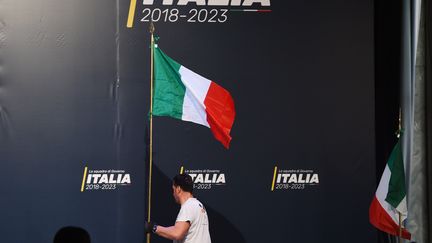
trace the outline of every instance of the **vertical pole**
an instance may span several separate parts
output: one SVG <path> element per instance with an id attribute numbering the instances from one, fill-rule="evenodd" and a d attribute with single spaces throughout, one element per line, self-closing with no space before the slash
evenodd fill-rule
<path id="1" fill-rule="evenodd" d="M 151 196 L 152 190 L 151 192 L 152 186 L 152 163 L 153 157 L 152 153 L 153 143 L 153 118 L 152 114 L 153 110 L 153 82 L 154 76 L 153 78 L 154 72 L 153 74 L 154 66 L 153 60 L 154 56 L 154 31 L 155 29 L 153 24 L 151 21 L 150 25 L 149 30 L 151 34 L 151 55 L 150 86 L 150 118 L 149 116 L 150 121 L 150 125 L 149 158 L 149 170 L 148 191 L 148 217 L 147 221 L 150 222 L 151 220 Z M 150 243 L 150 233 L 148 233 L 147 236 L 147 243 Z"/>
<path id="2" fill-rule="evenodd" d="M 397 242 L 402 243 L 402 216 L 400 212 L 398 212 L 399 218 L 399 230 L 398 237 L 399 241 Z"/>
<path id="3" fill-rule="evenodd" d="M 400 138 L 402 134 L 402 110 L 400 107 L 399 112 L 399 117 L 398 126 L 397 137 Z M 398 212 L 399 220 L 399 224 L 398 241 L 400 243 L 402 243 L 402 216 L 400 212 Z"/>

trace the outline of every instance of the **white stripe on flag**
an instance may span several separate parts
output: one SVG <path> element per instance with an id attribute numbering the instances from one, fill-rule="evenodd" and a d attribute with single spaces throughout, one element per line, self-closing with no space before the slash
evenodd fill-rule
<path id="1" fill-rule="evenodd" d="M 207 121 L 207 116 L 204 103 L 211 81 L 205 78 L 182 66 L 181 66 L 179 71 L 182 81 L 186 88 L 186 91 L 183 103 L 183 109 L 182 120 L 189 121 L 200 124 L 205 126 L 210 127 Z"/>
<path id="2" fill-rule="evenodd" d="M 386 201 L 385 201 L 388 191 L 391 174 L 391 172 L 387 164 L 386 166 L 382 176 L 376 192 L 376 196 L 378 200 L 382 207 L 398 226 L 399 223 L 399 219 L 397 210 Z M 402 220 L 406 220 L 406 214 L 402 216 Z"/>

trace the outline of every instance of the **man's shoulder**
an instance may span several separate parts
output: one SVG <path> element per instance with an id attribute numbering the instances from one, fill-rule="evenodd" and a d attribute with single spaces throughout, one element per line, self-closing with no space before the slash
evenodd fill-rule
<path id="1" fill-rule="evenodd" d="M 186 207 L 197 207 L 204 208 L 203 204 L 197 199 L 195 198 L 191 198 L 187 200 L 184 205 Z"/>

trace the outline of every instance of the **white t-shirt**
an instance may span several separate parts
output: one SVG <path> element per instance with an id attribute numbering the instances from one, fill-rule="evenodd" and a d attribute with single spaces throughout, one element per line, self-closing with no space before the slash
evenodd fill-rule
<path id="1" fill-rule="evenodd" d="M 181 207 L 180 211 L 177 217 L 176 222 L 190 222 L 190 227 L 184 239 L 180 241 L 174 241 L 174 243 L 211 243 L 211 238 L 210 238 L 208 218 L 207 213 L 204 207 L 201 202 L 200 202 L 195 198 L 189 198 Z"/>

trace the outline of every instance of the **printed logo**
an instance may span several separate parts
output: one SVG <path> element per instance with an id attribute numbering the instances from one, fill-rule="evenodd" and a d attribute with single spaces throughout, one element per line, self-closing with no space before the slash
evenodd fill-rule
<path id="1" fill-rule="evenodd" d="M 271 5 L 270 0 L 141 0 L 140 3 L 143 9 L 140 15 L 140 22 L 151 22 L 155 23 L 160 22 L 168 22 L 173 23 L 177 22 L 194 23 L 223 23 L 229 21 L 230 14 L 236 14 L 244 12 L 267 13 L 273 11 L 270 9 Z M 134 23 L 136 8 L 137 10 L 137 0 L 130 0 L 128 19 L 126 24 L 127 28 L 132 28 Z"/>
<path id="2" fill-rule="evenodd" d="M 89 169 L 85 166 L 82 180 L 81 191 L 82 192 L 86 190 L 113 190 L 118 188 L 121 186 L 126 186 L 131 184 L 131 179 L 130 174 L 125 172 L 125 170 L 120 170 L 108 169 L 110 170 L 101 169 L 95 170 Z"/>
<path id="3" fill-rule="evenodd" d="M 186 169 L 182 166 L 180 170 L 180 174 L 181 174 L 185 173 L 190 175 L 191 176 L 194 183 L 194 189 L 203 190 L 207 190 L 212 189 L 218 186 L 222 186 L 226 185 L 226 174 L 220 170 L 218 169 Z"/>
<path id="4" fill-rule="evenodd" d="M 273 174 L 273 178 L 271 187 L 271 191 L 278 190 L 302 190 L 306 188 L 311 186 L 315 186 L 319 185 L 319 174 L 313 170 L 309 169 L 279 169 L 275 166 Z"/>

